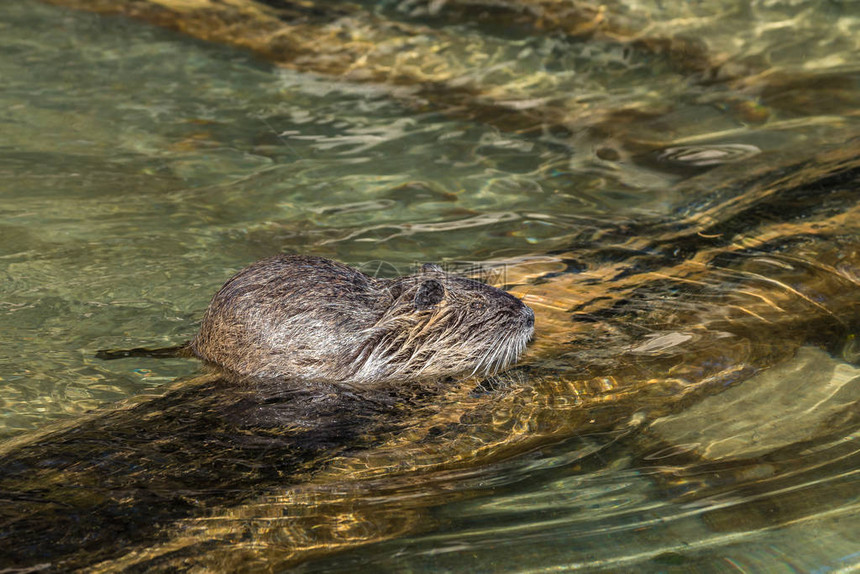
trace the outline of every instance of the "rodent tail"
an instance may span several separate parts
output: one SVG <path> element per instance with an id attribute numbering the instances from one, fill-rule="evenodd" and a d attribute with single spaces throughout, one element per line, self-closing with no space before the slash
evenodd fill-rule
<path id="1" fill-rule="evenodd" d="M 169 347 L 152 349 L 146 348 L 118 349 L 98 350 L 94 357 L 103 360 L 110 360 L 134 357 L 153 358 L 190 358 L 194 356 L 189 348 L 189 344 L 187 342 L 181 345 Z"/>

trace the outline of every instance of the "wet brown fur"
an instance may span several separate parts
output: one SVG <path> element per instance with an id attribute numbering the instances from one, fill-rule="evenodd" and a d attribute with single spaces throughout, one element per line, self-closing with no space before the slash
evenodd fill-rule
<path id="1" fill-rule="evenodd" d="M 239 375 L 263 378 L 289 378 L 357 385 L 495 373 L 515 361 L 533 334 L 534 313 L 519 300 L 505 292 L 479 282 L 448 274 L 436 265 L 425 265 L 418 274 L 394 279 L 374 279 L 346 265 L 316 256 L 280 255 L 254 263 L 231 278 L 211 300 L 198 333 L 188 346 L 192 353 L 203 360 Z"/>

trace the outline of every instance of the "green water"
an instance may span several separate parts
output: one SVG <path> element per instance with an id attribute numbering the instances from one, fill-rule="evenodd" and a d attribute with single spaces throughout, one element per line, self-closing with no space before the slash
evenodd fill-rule
<path id="1" fill-rule="evenodd" d="M 177 343 L 189 338 L 210 296 L 231 273 L 251 261 L 280 251 L 311 252 L 353 263 L 382 259 L 407 270 L 414 261 L 487 260 L 541 251 L 570 228 L 569 214 L 607 217 L 665 208 L 671 200 L 664 191 L 667 178 L 653 173 L 650 188 L 631 189 L 599 165 L 581 173 L 568 168 L 568 151 L 433 112 L 416 115 L 380 89 L 276 69 L 247 55 L 116 18 L 104 19 L 27 2 L 2 5 L 2 172 L 2 327 L 3 432 L 31 429 L 62 412 L 79 412 L 193 371 L 194 365 L 161 361 L 127 369 L 91 359 L 98 348 Z"/>
<path id="2" fill-rule="evenodd" d="M 794 87 L 763 95 L 696 81 L 665 56 L 622 48 L 610 41 L 578 42 L 552 34 L 524 35 L 492 23 L 467 26 L 435 18 L 432 25 L 451 29 L 461 42 L 446 53 L 465 62 L 465 80 L 528 98 L 551 98 L 572 109 L 586 104 L 605 109 L 639 106 L 655 116 L 618 132 L 545 126 L 536 132 L 508 130 L 441 106 L 419 105 L 399 87 L 365 84 L 275 67 L 248 54 L 128 20 L 69 11 L 28 1 L 0 3 L 0 437 L 19 436 L 98 407 L 145 393 L 199 369 L 192 361 L 146 359 L 105 362 L 93 358 L 96 349 L 175 345 L 190 339 L 211 295 L 231 274 L 249 262 L 279 252 L 312 253 L 359 265 L 382 261 L 387 274 L 425 260 L 500 265 L 574 249 L 585 232 L 677 217 L 675 208 L 705 211 L 712 188 L 692 178 L 706 170 L 660 160 L 661 146 L 730 144 L 775 158 L 801 155 L 857 137 L 859 20 L 848 2 L 762 2 L 729 8 L 677 2 L 653 8 L 656 29 L 684 26 L 710 40 L 711 50 L 791 77 L 815 72 L 809 93 Z M 568 433 L 527 452 L 426 479 L 342 487 L 366 507 L 423 496 L 421 524 L 364 545 L 337 547 L 301 562 L 302 571 L 407 571 L 544 572 L 584 569 L 723 572 L 839 571 L 859 565 L 856 424 L 849 424 L 857 399 L 856 338 L 840 335 L 815 343 L 830 351 L 804 379 L 837 402 L 812 397 L 807 408 L 838 431 L 831 437 L 814 424 L 789 454 L 782 450 L 796 441 L 773 431 L 774 442 L 738 468 L 717 459 L 685 459 L 662 466 L 648 456 L 687 435 L 690 425 L 648 440 L 614 443 L 613 434 Z M 534 365 L 577 373 L 562 335 L 559 357 L 539 358 Z M 378 7 L 379 13 L 415 22 L 425 17 L 406 3 Z M 542 432 L 541 418 L 566 417 L 561 397 L 558 414 L 510 415 Z M 722 518 L 721 508 L 752 507 L 756 518 Z M 317 509 L 310 503 L 296 514 L 312 523 Z M 829 395 L 830 372 L 847 373 Z M 857 223 L 847 223 L 842 235 L 857 237 Z M 486 57 L 469 60 L 478 44 Z M 677 376 L 655 368 L 654 378 Z M 250 571 L 267 564 L 248 560 Z"/>

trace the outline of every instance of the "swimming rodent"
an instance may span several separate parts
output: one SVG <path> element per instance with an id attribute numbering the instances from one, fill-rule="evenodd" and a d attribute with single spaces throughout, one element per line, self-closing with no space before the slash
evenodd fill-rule
<path id="1" fill-rule="evenodd" d="M 229 280 L 213 299 L 193 342 L 170 349 L 102 351 L 103 358 L 196 356 L 222 367 L 209 375 L 182 380 L 164 394 L 101 412 L 21 443 L 5 446 L 0 472 L 0 572 L 6 567 L 71 571 L 99 564 L 119 564 L 139 548 L 145 557 L 133 563 L 148 571 L 198 553 L 197 542 L 187 543 L 182 524 L 214 510 L 224 516 L 257 502 L 259 493 L 272 493 L 280 501 L 285 488 L 326 470 L 334 457 L 377 447 L 436 412 L 435 406 L 450 404 L 445 385 L 424 385 L 445 377 L 494 372 L 513 362 L 533 333 L 533 313 L 515 297 L 484 284 L 444 273 L 438 266 L 426 265 L 412 276 L 377 280 L 345 265 L 318 257 L 278 256 L 251 265 Z M 182 541 L 180 552 L 148 552 L 167 541 Z M 217 549 L 234 542 L 208 536 L 202 543 Z"/>
<path id="2" fill-rule="evenodd" d="M 279 255 L 255 263 L 237 273 L 216 293 L 203 317 L 199 331 L 187 348 L 194 356 L 235 374 L 259 378 L 289 378 L 360 386 L 370 384 L 496 373 L 517 360 L 534 331 L 534 313 L 516 297 L 480 282 L 445 273 L 438 265 L 426 264 L 416 274 L 393 279 L 376 279 L 341 263 L 315 256 Z"/>

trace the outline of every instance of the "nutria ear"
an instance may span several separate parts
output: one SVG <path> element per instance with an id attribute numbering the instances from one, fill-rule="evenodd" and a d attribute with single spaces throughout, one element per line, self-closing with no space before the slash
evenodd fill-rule
<path id="1" fill-rule="evenodd" d="M 423 282 L 420 286 L 414 298 L 414 305 L 417 310 L 423 310 L 432 308 L 443 300 L 445 292 L 443 285 L 438 281 L 434 279 L 430 279 Z"/>
<path id="2" fill-rule="evenodd" d="M 436 272 L 443 272 L 443 270 L 438 264 L 430 263 L 424 263 L 421 267 L 421 273 Z"/>
<path id="3" fill-rule="evenodd" d="M 401 295 L 403 291 L 403 285 L 399 282 L 395 282 L 391 281 L 386 287 L 390 296 L 394 300 L 398 299 Z"/>

